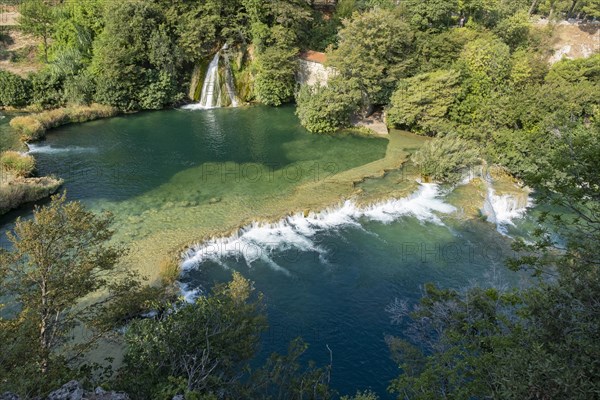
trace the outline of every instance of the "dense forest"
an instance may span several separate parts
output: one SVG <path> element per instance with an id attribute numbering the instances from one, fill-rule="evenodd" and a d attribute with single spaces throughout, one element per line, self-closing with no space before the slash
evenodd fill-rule
<path id="1" fill-rule="evenodd" d="M 391 320 L 406 327 L 413 341 L 387 336 L 390 353 L 399 366 L 398 376 L 388 388 L 398 399 L 588 399 L 600 397 L 600 178 L 600 55 L 549 64 L 551 25 L 535 25 L 534 18 L 599 18 L 599 0 L 342 0 L 324 9 L 303 0 L 207 0 L 195 1 L 25 0 L 20 7 L 20 30 L 39 38 L 41 70 L 26 77 L 0 70 L 0 106 L 41 110 L 96 104 L 123 112 L 164 109 L 187 103 L 191 73 L 226 44 L 241 54 L 233 75 L 250 86 L 243 100 L 276 106 L 295 101 L 300 122 L 312 133 L 329 133 L 350 125 L 352 117 L 383 109 L 389 126 L 434 138 L 411 158 L 426 179 L 453 185 L 465 169 L 476 164 L 497 165 L 537 191 L 538 201 L 553 205 L 552 211 L 543 212 L 534 242 L 514 241 L 515 257 L 507 261 L 507 268 L 529 272 L 534 282 L 529 288 L 475 287 L 460 291 L 427 286 L 421 302 L 413 308 L 399 302 L 389 305 Z M 60 194 L 47 206 L 36 208 L 33 219 L 16 221 L 10 249 L 0 250 L 0 294 L 20 306 L 8 307 L 0 325 L 0 392 L 11 391 L 27 398 L 46 395 L 72 378 L 88 386 L 124 390 L 134 399 L 169 399 L 178 394 L 187 399 L 324 399 L 340 397 L 328 387 L 331 365 L 317 366 L 301 359 L 307 345 L 299 339 L 290 344 L 288 355 L 275 354 L 258 368 L 253 361 L 267 325 L 264 299 L 241 274 L 190 304 L 177 298 L 178 261 L 164 260 L 161 285 L 148 287 L 140 276 L 117 266 L 126 249 L 112 244 L 111 215 L 96 215 Z M 336 71 L 326 86 L 296 86 L 299 52 L 308 49 L 327 52 L 327 65 Z M 117 371 L 84 357 L 99 341 L 124 342 L 124 361 Z M 91 333 L 75 340 L 72 331 L 83 324 Z M 351 399 L 376 400 L 377 394 L 362 391 Z M 89 301 L 100 292 L 102 301 Z"/>

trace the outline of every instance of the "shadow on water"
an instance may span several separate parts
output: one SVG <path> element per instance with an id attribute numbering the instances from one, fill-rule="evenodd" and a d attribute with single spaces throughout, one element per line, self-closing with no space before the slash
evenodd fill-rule
<path id="1" fill-rule="evenodd" d="M 239 166 L 249 165 L 266 167 L 273 172 L 284 169 L 295 163 L 309 160 L 340 163 L 342 169 L 379 158 L 385 153 L 385 141 L 366 138 L 352 138 L 351 143 L 332 136 L 310 135 L 299 125 L 291 107 L 281 110 L 258 107 L 242 109 L 221 109 L 194 111 L 175 110 L 145 113 L 62 127 L 49 133 L 46 140 L 32 145 L 31 149 L 37 160 L 40 175 L 53 174 L 64 179 L 71 199 L 99 198 L 116 201 L 132 198 L 163 185 L 179 173 L 196 168 L 198 187 L 207 179 L 207 174 L 224 176 L 240 174 Z M 344 160 L 345 150 L 364 149 L 363 143 L 374 150 L 365 153 L 363 159 Z M 250 175 L 255 169 L 248 169 Z"/>

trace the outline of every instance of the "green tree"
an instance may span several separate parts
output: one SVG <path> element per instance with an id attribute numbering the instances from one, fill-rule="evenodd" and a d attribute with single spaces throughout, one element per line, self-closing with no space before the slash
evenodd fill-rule
<path id="1" fill-rule="evenodd" d="M 388 10 L 376 8 L 362 14 L 354 13 L 351 20 L 343 20 L 343 27 L 339 32 L 339 43 L 337 49 L 329 51 L 328 60 L 329 65 L 335 68 L 343 79 L 356 79 L 365 97 L 365 104 L 387 104 L 396 84 L 397 80 L 407 76 L 411 68 L 410 55 L 412 48 L 413 34 L 409 26 L 394 13 Z"/>
<path id="2" fill-rule="evenodd" d="M 267 42 L 268 46 L 263 51 L 258 54 L 254 67 L 255 71 L 254 88 L 257 99 L 264 104 L 278 106 L 293 99 L 295 86 L 295 75 L 297 68 L 297 59 L 298 49 L 293 45 L 295 38 L 287 29 L 279 25 L 274 27 L 270 31 L 270 37 Z"/>
<path id="3" fill-rule="evenodd" d="M 457 12 L 459 5 L 457 0 L 426 0 L 422 1 L 416 0 L 406 0 L 404 4 L 406 8 L 412 25 L 419 29 L 425 30 L 432 29 L 438 30 L 439 29 L 448 28 L 452 23 L 452 15 Z"/>
<path id="4" fill-rule="evenodd" d="M 359 84 L 356 80 L 346 80 L 336 77 L 329 81 L 327 86 L 310 86 L 306 85 L 302 86 L 296 96 L 297 107 L 296 113 L 299 118 L 302 125 L 311 132 L 316 133 L 328 133 L 349 125 L 351 117 L 359 111 L 362 97 Z"/>
<path id="5" fill-rule="evenodd" d="M 175 101 L 180 90 L 177 84 L 177 77 L 172 74 L 178 63 L 178 53 L 175 48 L 174 39 L 163 26 L 165 19 L 161 9 L 156 4 L 131 1 L 109 2 L 105 12 L 105 28 L 94 42 L 94 56 L 90 67 L 97 81 L 95 100 L 100 103 L 115 106 L 124 110 L 133 110 L 141 108 L 158 108 Z M 165 56 L 170 53 L 171 58 Z"/>
<path id="6" fill-rule="evenodd" d="M 397 89 L 392 96 L 390 107 L 387 113 L 388 123 L 409 129 L 409 130 L 431 135 L 446 131 L 449 125 L 447 118 L 449 108 L 455 102 L 460 89 L 460 72 L 451 70 L 439 70 L 434 72 L 417 75 L 400 81 Z"/>
<path id="7" fill-rule="evenodd" d="M 7 234 L 13 248 L 0 254 L 0 279 L 2 283 L 0 296 L 10 296 L 17 306 L 11 319 L 0 319 L 0 331 L 5 340 L 0 343 L 2 358 L 0 370 L 0 390 L 13 390 L 30 395 L 42 394 L 65 379 L 79 374 L 71 369 L 79 366 L 79 356 L 87 350 L 114 324 L 101 325 L 101 321 L 106 322 L 105 313 L 126 296 L 140 288 L 139 281 L 117 265 L 125 249 L 108 243 L 114 233 L 110 228 L 112 221 L 111 215 L 96 215 L 88 211 L 78 202 L 67 203 L 64 194 L 53 196 L 49 206 L 36 207 L 32 218 L 27 220 L 17 219 L 13 232 Z M 90 334 L 72 340 L 76 328 L 84 326 L 90 330 Z M 93 300 L 93 295 L 105 290 L 104 301 Z"/>
<path id="8" fill-rule="evenodd" d="M 52 35 L 56 19 L 51 5 L 47 4 L 44 0 L 26 0 L 19 7 L 20 16 L 18 20 L 19 25 L 19 29 L 26 33 L 42 39 L 44 54 L 44 61 L 48 63 L 48 42 Z"/>
<path id="9" fill-rule="evenodd" d="M 263 366 L 251 374 L 249 380 L 242 388 L 236 397 L 241 398 L 272 400 L 300 400 L 304 399 L 317 400 L 325 400 L 333 398 L 333 394 L 329 386 L 331 371 L 331 364 L 324 368 L 317 368 L 312 361 L 305 368 L 299 361 L 309 346 L 299 338 L 290 342 L 287 355 L 272 354 Z"/>
<path id="10" fill-rule="evenodd" d="M 266 327 L 266 320 L 263 313 L 262 295 L 254 296 L 252 284 L 238 273 L 234 273 L 232 281 L 227 284 L 216 286 L 210 295 L 198 297 L 193 304 L 178 304 L 172 309 L 165 310 L 156 317 L 132 322 L 125 337 L 127 347 L 121 378 L 124 388 L 137 398 L 143 399 L 171 397 L 177 394 L 192 393 L 206 395 L 224 392 L 229 393 L 258 347 L 260 335 Z"/>

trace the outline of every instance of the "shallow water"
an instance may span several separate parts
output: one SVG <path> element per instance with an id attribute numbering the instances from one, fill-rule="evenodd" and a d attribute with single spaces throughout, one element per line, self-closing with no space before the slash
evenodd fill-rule
<path id="1" fill-rule="evenodd" d="M 419 299 L 421 284 L 432 281 L 446 287 L 463 287 L 474 281 L 519 284 L 519 277 L 506 271 L 501 262 L 509 253 L 510 238 L 499 233 L 494 224 L 478 219 L 468 219 L 461 210 L 466 199 L 482 208 L 485 192 L 460 189 L 449 195 L 436 185 L 418 185 L 414 169 L 397 169 L 426 139 L 393 131 L 388 139 L 368 137 L 311 135 L 299 125 L 292 108 L 250 108 L 191 111 L 177 110 L 138 114 L 59 128 L 49 133 L 47 140 L 29 147 L 37 160 L 40 174 L 54 174 L 64 179 L 69 199 L 80 200 L 95 210 L 109 210 L 114 213 L 118 232 L 116 239 L 133 248 L 127 263 L 155 279 L 160 257 L 182 251 L 182 246 L 189 244 L 182 281 L 189 292 L 208 290 L 214 282 L 226 281 L 235 269 L 254 281 L 258 290 L 265 294 L 271 326 L 263 341 L 262 357 L 273 351 L 285 351 L 288 341 L 301 335 L 311 346 L 306 357 L 323 364 L 329 361 L 328 344 L 333 353 L 332 387 L 345 394 L 371 387 L 385 398 L 388 383 L 399 371 L 390 359 L 384 340 L 386 334 L 401 335 L 402 327 L 391 325 L 384 308 L 397 297 L 413 304 Z M 30 216 L 28 207 L 2 217 L 2 229 L 9 229 L 16 215 Z M 201 243 L 213 234 L 223 239 Z M 224 233 L 245 226 L 232 237 Z"/>

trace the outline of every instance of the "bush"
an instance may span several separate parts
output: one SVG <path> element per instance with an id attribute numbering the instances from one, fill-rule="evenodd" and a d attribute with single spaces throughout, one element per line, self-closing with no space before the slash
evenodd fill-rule
<path id="1" fill-rule="evenodd" d="M 32 116 L 22 116 L 13 118 L 10 122 L 10 126 L 18 132 L 21 136 L 21 140 L 26 141 L 32 141 L 41 139 L 44 135 L 46 129 L 42 123 L 39 120 Z"/>
<path id="2" fill-rule="evenodd" d="M 478 150 L 472 147 L 470 143 L 464 140 L 455 138 L 446 137 L 439 139 L 434 139 L 425 144 L 423 148 L 415 153 L 411 160 L 420 168 L 421 174 L 426 181 L 432 180 L 443 183 L 448 183 L 453 184 L 459 181 L 465 169 L 475 165 L 478 161 Z"/>
<path id="3" fill-rule="evenodd" d="M 170 285 L 174 284 L 179 277 L 181 272 L 177 260 L 174 258 L 164 258 L 160 263 L 159 268 L 159 272 L 161 280 L 164 285 Z"/>
<path id="4" fill-rule="evenodd" d="M 14 74 L 7 71 L 0 70 L 0 105 L 18 107 L 26 106 L 30 102 L 31 94 L 31 83 L 17 75 Z"/>
<path id="5" fill-rule="evenodd" d="M 355 80 L 345 80 L 335 78 L 330 81 L 328 86 L 310 86 L 306 85 L 301 88 L 296 97 L 297 105 L 296 113 L 298 116 L 302 125 L 311 132 L 316 133 L 323 133 L 332 132 L 338 129 L 349 125 L 351 116 L 358 111 L 361 103 L 362 95 L 357 83 Z"/>
<path id="6" fill-rule="evenodd" d="M 35 104 L 40 106 L 45 109 L 64 105 L 63 84 L 64 78 L 60 74 L 45 70 L 31 76 L 32 90 L 32 102 Z"/>
<path id="7" fill-rule="evenodd" d="M 92 101 L 95 91 L 95 83 L 93 77 L 87 73 L 83 73 L 69 78 L 65 81 L 64 88 L 64 99 L 68 105 L 89 105 Z"/>
<path id="8" fill-rule="evenodd" d="M 34 171 L 35 167 L 35 159 L 30 155 L 23 154 L 15 151 L 7 151 L 0 154 L 0 168 L 10 171 L 14 173 L 20 177 L 26 177 L 30 175 Z"/>

